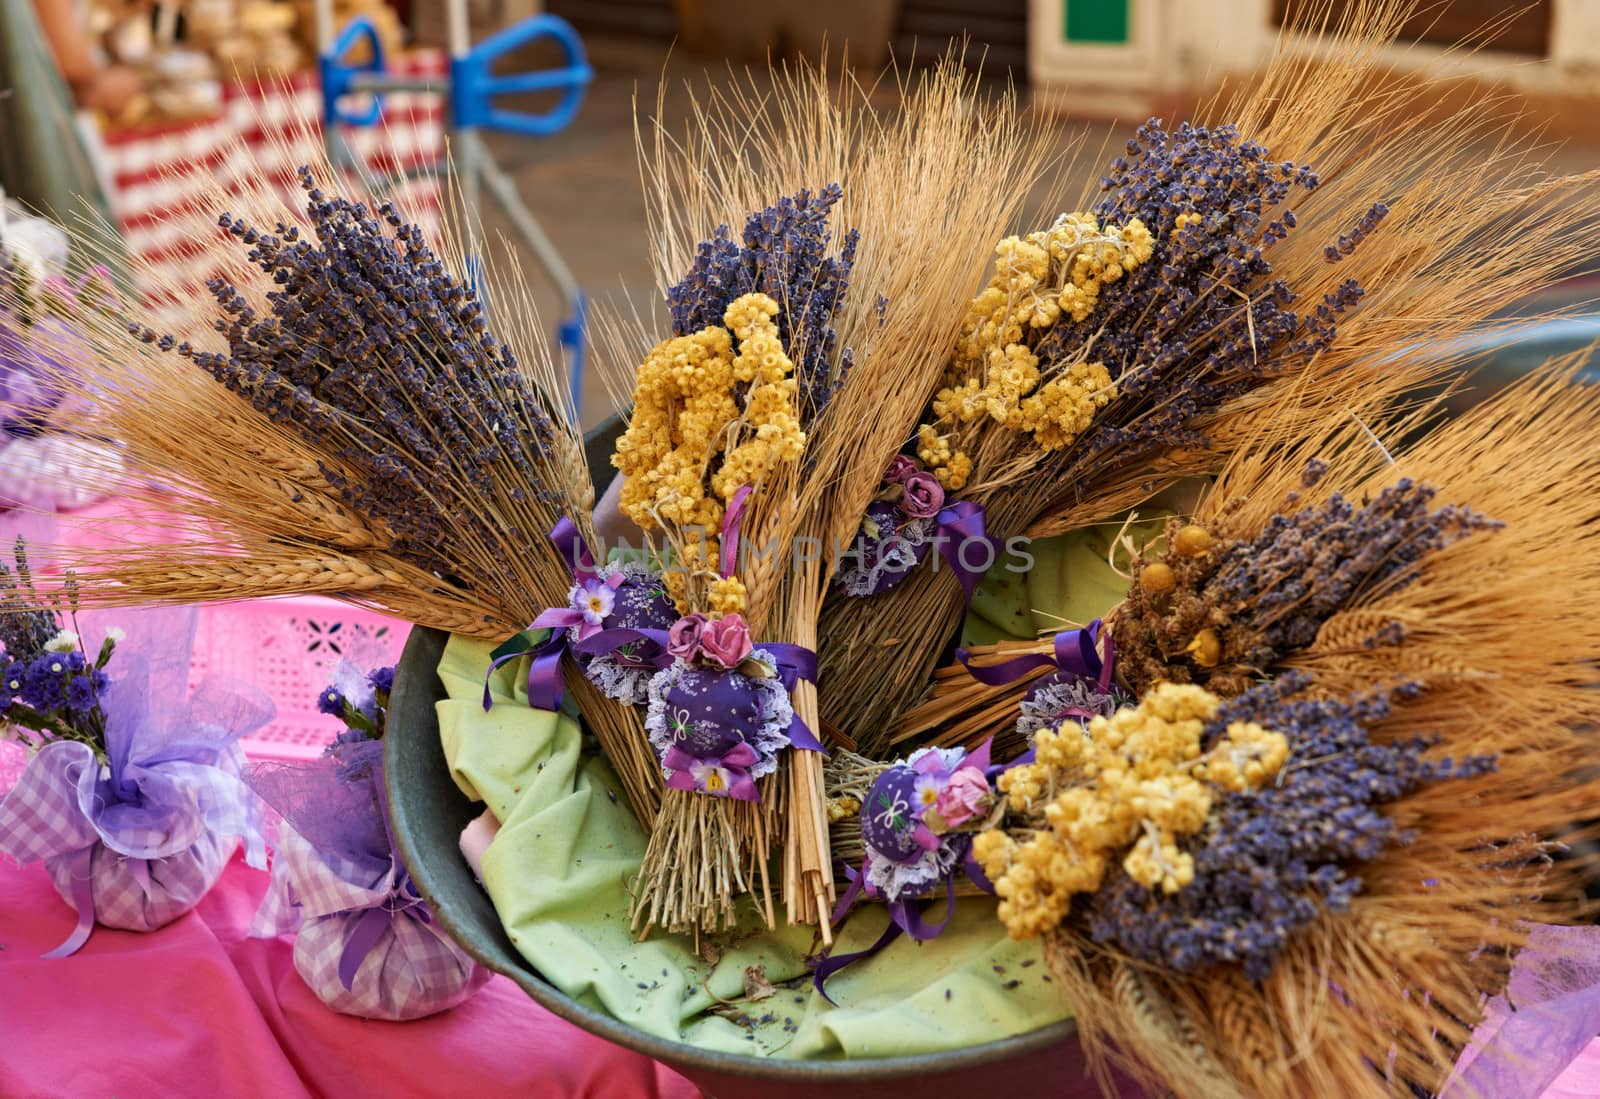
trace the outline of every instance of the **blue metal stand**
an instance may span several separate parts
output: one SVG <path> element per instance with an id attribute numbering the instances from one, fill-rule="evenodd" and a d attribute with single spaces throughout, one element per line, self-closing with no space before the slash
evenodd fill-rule
<path id="1" fill-rule="evenodd" d="M 354 20 L 335 38 L 332 33 L 331 0 L 317 0 L 325 142 L 331 164 L 354 172 L 370 190 L 379 194 L 398 180 L 375 178 L 339 130 L 340 126 L 365 127 L 380 123 L 383 94 L 395 91 L 423 91 L 445 95 L 455 174 L 461 187 L 470 266 L 480 250 L 475 219 L 481 191 L 486 186 L 564 297 L 569 312 L 558 331 L 567 359 L 575 423 L 578 415 L 586 347 L 587 300 L 566 263 L 482 139 L 480 130 L 494 130 L 532 137 L 549 136 L 567 127 L 577 114 L 593 74 L 577 32 L 561 18 L 541 13 L 499 32 L 474 47 L 468 42 L 464 0 L 451 0 L 451 60 L 447 83 L 387 75 L 381 41 L 373 24 L 363 16 Z M 558 68 L 497 76 L 490 69 L 502 55 L 541 39 L 553 40 L 565 58 Z M 509 110 L 494 105 L 498 95 L 559 91 L 559 102 L 542 114 Z M 357 44 L 365 42 L 372 56 L 360 66 L 342 60 Z M 362 94 L 372 97 L 364 109 L 346 109 L 343 101 Z M 440 174 L 432 166 L 419 174 Z"/>

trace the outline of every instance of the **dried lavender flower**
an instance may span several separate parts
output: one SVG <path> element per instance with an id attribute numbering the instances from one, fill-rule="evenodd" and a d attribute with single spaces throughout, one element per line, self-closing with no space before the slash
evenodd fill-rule
<path id="1" fill-rule="evenodd" d="M 834 237 L 827 220 L 843 194 L 840 184 L 830 183 L 815 194 L 806 188 L 748 216 L 740 242 L 733 241 L 728 225 L 718 226 L 710 239 L 700 243 L 690 271 L 667 291 L 666 299 L 675 335 L 687 335 L 706 327 L 721 325 L 728 304 L 751 291 L 764 293 L 781 305 L 778 320 L 780 337 L 795 367 L 802 424 L 811 424 L 841 385 L 853 364 L 853 351 L 844 348 L 834 366 L 837 335 L 832 323 L 843 307 L 860 235 L 853 229 L 844 234 L 839 251 L 831 257 L 827 254 Z M 880 294 L 878 309 L 881 318 L 888 305 Z"/>
<path id="2" fill-rule="evenodd" d="M 1293 697 L 1310 683 L 1304 673 L 1290 673 L 1223 704 L 1204 730 L 1203 749 L 1214 745 L 1233 722 L 1253 722 L 1288 737 L 1291 755 L 1274 785 L 1220 797 L 1202 831 L 1179 845 L 1194 858 L 1194 881 L 1173 895 L 1150 891 L 1119 870 L 1094 897 L 1087 911 L 1091 936 L 1146 961 L 1186 973 L 1217 964 L 1240 965 L 1248 979 L 1263 980 L 1292 934 L 1327 910 L 1342 911 L 1361 888 L 1360 867 L 1406 836 L 1380 808 L 1421 787 L 1441 781 L 1481 776 L 1495 770 L 1495 757 L 1429 758 L 1439 739 L 1422 735 L 1380 744 L 1370 740 L 1370 728 L 1391 715 L 1394 702 L 1416 696 L 1412 686 L 1341 700 L 1298 700 Z"/>
<path id="3" fill-rule="evenodd" d="M 1092 210 L 1097 217 L 1117 225 L 1140 219 L 1158 242 L 1155 257 L 1103 292 L 1098 309 L 1083 321 L 1058 324 L 1037 350 L 1041 364 L 1072 361 L 1089 342 L 1117 385 L 1117 398 L 1063 457 L 1067 484 L 1106 464 L 1123 465 L 1168 447 L 1203 447 L 1207 441 L 1194 425 L 1199 418 L 1266 381 L 1295 368 L 1334 342 L 1338 320 L 1360 302 L 1363 288 L 1350 279 L 1316 302 L 1301 306 L 1294 288 L 1274 273 L 1268 254 L 1298 225 L 1289 201 L 1319 186 L 1319 177 L 1311 167 L 1273 159 L 1266 146 L 1242 138 L 1235 126 L 1202 127 L 1184 123 L 1170 131 L 1151 118 L 1100 183 L 1105 196 Z M 1388 210 L 1379 203 L 1330 249 L 1342 259 L 1375 230 Z"/>
<path id="4" fill-rule="evenodd" d="M 189 357 L 275 422 L 290 424 L 345 463 L 345 470 L 323 470 L 345 505 L 386 524 L 398 536 L 393 552 L 433 571 L 444 571 L 448 557 L 438 548 L 456 537 L 491 544 L 519 534 L 532 538 L 544 532 L 489 532 L 479 517 L 440 508 L 465 493 L 519 500 L 540 481 L 537 464 L 551 452 L 553 418 L 506 344 L 491 336 L 481 301 L 430 250 L 421 232 L 386 202 L 375 209 L 322 193 L 306 167 L 298 172 L 315 241 L 304 239 L 298 228 L 280 223 L 268 234 L 224 213 L 218 224 L 247 249 L 247 260 L 271 278 L 270 310 L 261 316 L 234 284 L 218 277 L 207 285 L 224 313 L 214 326 L 229 342 L 228 354 L 203 352 L 142 327 L 133 329 L 144 341 Z"/>
<path id="5" fill-rule="evenodd" d="M 1176 583 L 1169 590 L 1148 593 L 1137 579 L 1115 629 L 1123 673 L 1140 692 L 1156 681 L 1197 682 L 1222 695 L 1237 694 L 1254 677 L 1269 671 L 1286 656 L 1313 644 L 1324 622 L 1377 590 L 1410 584 L 1425 557 L 1473 533 L 1498 529 L 1500 524 L 1464 506 L 1431 506 L 1437 490 L 1403 478 L 1360 507 L 1336 493 L 1321 504 L 1275 514 L 1256 536 L 1223 541 L 1198 558 L 1170 549 L 1159 559 L 1170 565 Z M 1219 644 L 1214 658 L 1203 658 L 1194 643 L 1208 629 Z M 1312 460 L 1301 479 L 1310 488 L 1326 472 L 1326 463 Z M 1380 629 L 1371 644 L 1396 644 L 1404 631 Z M 1295 492 L 1287 502 L 1290 507 L 1300 498 Z"/>

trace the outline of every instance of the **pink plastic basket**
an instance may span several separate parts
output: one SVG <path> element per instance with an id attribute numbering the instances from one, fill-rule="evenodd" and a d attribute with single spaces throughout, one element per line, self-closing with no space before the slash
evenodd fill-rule
<path id="1" fill-rule="evenodd" d="M 270 695 L 277 707 L 277 719 L 243 744 L 246 752 L 257 757 L 308 758 L 317 755 L 342 727 L 336 719 L 316 711 L 316 699 L 341 657 L 366 670 L 395 663 L 405 642 L 407 623 L 320 597 L 291 597 L 202 606 L 198 616 L 189 687 L 209 674 L 252 683 Z M 34 567 L 47 572 L 55 568 L 52 542 L 75 547 L 103 547 L 137 540 L 148 532 L 151 541 L 160 541 L 162 527 L 145 509 L 114 498 L 64 517 L 17 510 L 0 513 L 0 550 L 7 551 L 19 534 L 35 547 Z M 0 736 L 0 793 L 11 788 L 27 759 L 21 746 Z"/>
<path id="2" fill-rule="evenodd" d="M 405 623 L 335 601 L 313 597 L 296 597 L 204 606 L 200 611 L 190 677 L 191 687 L 206 675 L 250 682 L 271 696 L 277 707 L 276 719 L 243 744 L 247 754 L 279 758 L 307 758 L 319 754 L 342 726 L 336 719 L 316 711 L 316 701 L 340 659 L 347 659 L 364 670 L 396 663 L 408 629 Z"/>

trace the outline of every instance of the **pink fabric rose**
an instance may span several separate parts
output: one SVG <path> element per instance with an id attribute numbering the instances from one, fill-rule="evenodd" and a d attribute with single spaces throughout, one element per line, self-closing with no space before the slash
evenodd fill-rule
<path id="1" fill-rule="evenodd" d="M 913 459 L 903 454 L 896 454 L 889 463 L 883 476 L 883 481 L 888 484 L 902 484 L 911 476 L 921 471 L 920 465 Z"/>
<path id="2" fill-rule="evenodd" d="M 913 518 L 932 518 L 944 507 L 944 491 L 934 474 L 919 471 L 907 477 L 903 484 L 903 495 L 899 506 L 905 514 Z"/>
<path id="3" fill-rule="evenodd" d="M 975 767 L 962 767 L 955 772 L 937 797 L 934 809 L 948 826 L 957 827 L 979 816 L 987 806 L 991 796 L 989 784 L 982 770 Z"/>
<path id="4" fill-rule="evenodd" d="M 731 614 L 706 623 L 701 632 L 699 642 L 700 652 L 708 660 L 728 669 L 733 669 L 752 653 L 753 648 L 746 623 L 741 614 Z"/>
<path id="5" fill-rule="evenodd" d="M 699 653 L 703 632 L 708 624 L 706 616 L 698 612 L 681 618 L 669 628 L 667 648 L 668 653 L 678 660 L 687 663 L 692 662 Z"/>

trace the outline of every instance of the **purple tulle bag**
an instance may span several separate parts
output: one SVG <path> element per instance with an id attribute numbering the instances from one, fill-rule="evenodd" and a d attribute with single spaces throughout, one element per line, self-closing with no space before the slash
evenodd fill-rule
<path id="1" fill-rule="evenodd" d="M 259 938 L 295 932 L 294 959 L 298 974 L 326 1005 L 340 1013 L 375 1019 L 409 1021 L 459 1005 L 492 977 L 439 928 L 393 851 L 382 802 L 382 743 L 357 734 L 343 734 L 321 759 L 292 763 L 261 763 L 251 766 L 246 780 L 283 818 L 273 856 L 272 881 L 250 933 Z"/>
<path id="2" fill-rule="evenodd" d="M 1539 925 L 1530 929 L 1527 943 L 1516 958 L 1505 992 L 1486 1001 L 1484 1016 L 1441 1094 L 1441 1099 L 1537 1099 L 1600 1033 L 1600 927 Z"/>
<path id="3" fill-rule="evenodd" d="M 205 681 L 190 695 L 186 689 L 195 618 L 193 609 L 118 614 L 130 626 L 130 640 L 118 647 L 103 700 L 107 762 L 101 762 L 87 743 L 55 739 L 40 747 L 0 806 L 0 850 L 23 864 L 41 860 L 60 894 L 77 912 L 77 925 L 70 937 L 46 957 L 71 955 L 88 939 L 95 923 L 126 930 L 153 931 L 191 910 L 211 888 L 242 840 L 248 864 L 266 869 L 260 804 L 240 779 L 244 759 L 237 741 L 273 718 L 271 699 L 253 687 Z"/>

